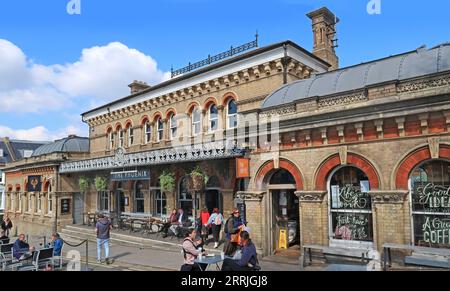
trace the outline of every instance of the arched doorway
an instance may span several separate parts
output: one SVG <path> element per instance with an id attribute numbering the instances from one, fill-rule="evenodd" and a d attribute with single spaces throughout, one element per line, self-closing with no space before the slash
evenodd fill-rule
<path id="1" fill-rule="evenodd" d="M 442 248 L 450 248 L 450 162 L 447 160 L 427 160 L 414 168 L 410 175 L 409 184 L 411 208 L 412 240 L 415 245 Z"/>
<path id="2" fill-rule="evenodd" d="M 299 200 L 295 193 L 297 188 L 294 176 L 288 171 L 284 169 L 280 169 L 273 172 L 268 180 L 268 187 L 270 195 L 272 213 L 271 220 L 271 228 L 272 240 L 271 244 L 273 252 L 278 252 L 287 247 L 287 248 L 294 247 L 298 248 L 300 241 L 299 210 Z M 281 232 L 286 230 L 286 245 L 283 244 L 283 239 L 280 240 Z"/>
<path id="3" fill-rule="evenodd" d="M 220 190 L 220 183 L 219 179 L 215 176 L 211 176 L 213 177 L 210 177 L 206 185 L 205 192 L 205 207 L 208 209 L 209 213 L 212 213 L 214 208 L 218 208 L 221 214 L 222 212 L 223 214 L 223 199 L 222 194 Z"/>
<path id="4" fill-rule="evenodd" d="M 192 195 L 188 188 L 188 180 L 189 178 L 190 177 L 186 176 L 181 179 L 179 188 L 178 197 L 178 207 L 183 209 L 184 213 L 185 213 L 189 216 L 192 216 L 193 214 L 194 203 Z"/>
<path id="5" fill-rule="evenodd" d="M 331 172 L 328 182 L 329 208 L 329 233 L 330 245 L 349 247 L 355 246 L 362 247 L 373 248 L 373 224 L 371 199 L 369 193 L 371 186 L 367 174 L 355 166 L 345 166 L 337 168 Z"/>
<path id="6" fill-rule="evenodd" d="M 144 213 L 145 211 L 145 202 L 144 195 L 143 182 L 139 181 L 138 180 L 135 184 L 135 189 L 134 194 L 135 192 L 134 199 L 134 211 L 137 213 Z"/>

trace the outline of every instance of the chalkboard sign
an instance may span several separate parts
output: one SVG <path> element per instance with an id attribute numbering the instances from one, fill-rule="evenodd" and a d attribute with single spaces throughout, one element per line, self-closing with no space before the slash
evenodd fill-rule
<path id="1" fill-rule="evenodd" d="M 235 204 L 237 209 L 239 210 L 241 219 L 243 223 L 247 224 L 246 215 L 246 205 L 244 200 L 237 198 L 239 199 L 235 199 Z"/>
<path id="2" fill-rule="evenodd" d="M 62 199 L 61 202 L 61 214 L 69 214 L 70 212 L 70 206 L 71 200 L 69 199 Z"/>

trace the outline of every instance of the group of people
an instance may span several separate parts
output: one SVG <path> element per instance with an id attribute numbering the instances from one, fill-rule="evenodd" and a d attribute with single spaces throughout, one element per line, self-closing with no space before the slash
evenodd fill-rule
<path id="1" fill-rule="evenodd" d="M 13 245 L 13 257 L 20 261 L 25 260 L 33 256 L 36 249 L 34 246 L 29 244 L 26 240 L 25 234 L 20 234 L 18 238 Z M 58 257 L 62 255 L 62 250 L 64 242 L 63 241 L 58 233 L 53 233 L 51 236 L 51 243 L 43 247 L 49 247 L 53 248 L 53 255 Z"/>
<path id="2" fill-rule="evenodd" d="M 181 268 L 181 271 L 201 271 L 206 269 L 207 265 L 196 261 L 200 255 L 207 255 L 203 247 L 206 244 L 209 230 L 211 226 L 216 249 L 218 246 L 219 236 L 223 224 L 225 224 L 224 231 L 226 240 L 223 252 L 226 257 L 223 262 L 222 267 L 222 271 L 251 271 L 260 269 L 255 245 L 251 242 L 249 230 L 241 219 L 239 210 L 234 209 L 225 223 L 223 217 L 216 208 L 210 216 L 205 208 L 200 214 L 199 220 L 201 222 L 199 227 L 190 229 L 187 233 L 182 245 L 182 250 L 184 258 L 184 263 Z M 235 258 L 235 255 L 240 248 L 240 258 Z"/>

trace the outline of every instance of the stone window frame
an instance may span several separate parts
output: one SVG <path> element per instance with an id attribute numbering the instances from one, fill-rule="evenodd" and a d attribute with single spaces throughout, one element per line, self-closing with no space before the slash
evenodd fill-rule
<path id="1" fill-rule="evenodd" d="M 201 134 L 202 134 L 202 112 L 200 106 L 195 105 L 195 106 L 192 107 L 191 116 L 191 135 L 193 136 L 197 136 Z M 197 125 L 198 127 L 198 133 L 197 130 Z M 198 117 L 198 120 L 195 119 Z"/>
<path id="2" fill-rule="evenodd" d="M 238 118 L 238 114 L 237 101 L 232 98 L 231 98 L 227 101 L 226 106 L 226 128 L 229 129 L 234 129 L 238 127 L 238 123 L 237 118 Z M 231 113 L 230 115 L 230 105 L 232 101 L 235 105 L 236 109 L 236 113 Z M 231 117 L 232 118 L 236 118 L 236 126 L 230 126 Z"/>
<path id="3" fill-rule="evenodd" d="M 152 125 L 150 121 L 149 120 L 145 120 L 147 121 L 144 124 L 144 142 L 145 144 L 149 144 L 152 140 Z"/>
<path id="4" fill-rule="evenodd" d="M 164 122 L 161 116 L 159 116 L 156 121 L 156 140 L 157 142 L 161 142 L 164 138 Z"/>
<path id="5" fill-rule="evenodd" d="M 177 134 L 178 126 L 177 128 L 176 114 L 173 112 L 171 112 L 168 117 L 169 123 L 169 140 L 174 140 L 172 139 L 176 138 Z"/>
<path id="6" fill-rule="evenodd" d="M 219 112 L 218 108 L 216 104 L 212 103 L 208 108 L 208 133 L 213 133 L 217 131 L 218 130 L 219 116 Z M 217 114 L 216 112 L 216 117 L 214 118 L 211 117 L 212 114 L 211 111 L 213 107 L 215 107 Z M 215 129 L 212 128 L 212 122 L 215 121 Z"/>

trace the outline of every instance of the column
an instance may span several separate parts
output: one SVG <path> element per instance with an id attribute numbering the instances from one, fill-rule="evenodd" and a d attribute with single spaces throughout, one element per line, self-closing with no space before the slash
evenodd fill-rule
<path id="1" fill-rule="evenodd" d="M 308 244 L 328 245 L 328 211 L 327 202 L 325 198 L 327 193 L 326 191 L 298 191 L 294 194 L 299 198 L 300 228 L 300 232 L 301 246 Z"/>
<path id="2" fill-rule="evenodd" d="M 266 212 L 264 209 L 263 199 L 266 193 L 267 192 L 263 192 L 241 191 L 237 193 L 237 198 L 241 199 L 245 202 L 246 208 L 246 219 L 248 223 L 247 227 L 248 226 L 251 230 L 251 236 L 252 240 L 255 244 L 256 248 L 260 250 L 266 249 L 267 251 L 268 247 L 264 239 L 265 237 L 265 229 L 264 229 L 266 217 Z"/>
<path id="3" fill-rule="evenodd" d="M 399 190 L 385 191 L 373 190 L 369 192 L 372 199 L 374 234 L 374 242 L 378 251 L 382 252 L 382 245 L 385 243 L 409 244 L 410 240 L 411 227 L 410 220 L 409 206 L 407 197 L 409 192 L 406 190 Z"/>

